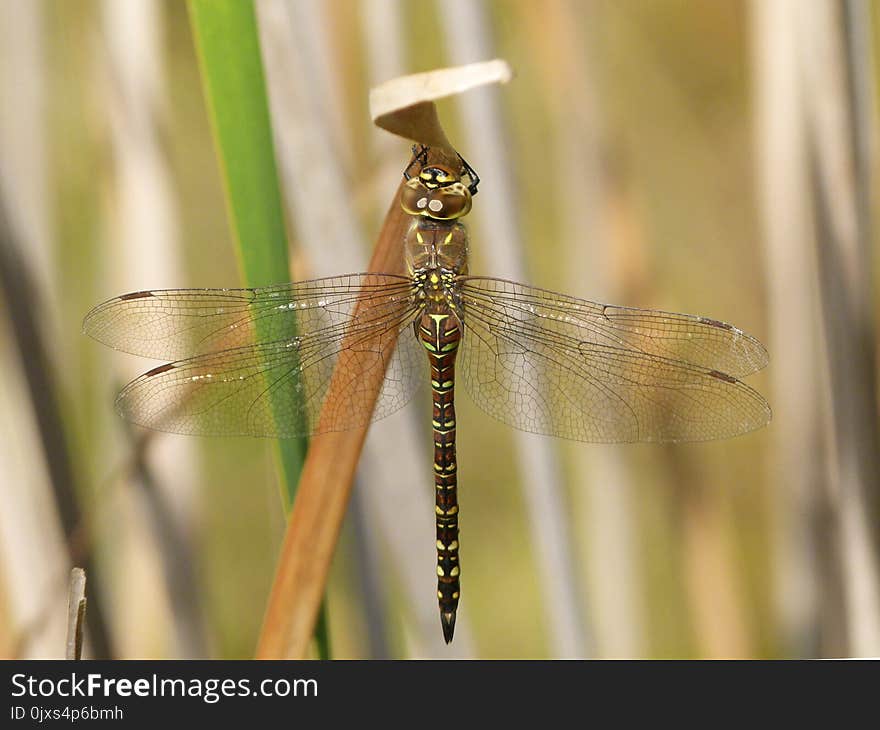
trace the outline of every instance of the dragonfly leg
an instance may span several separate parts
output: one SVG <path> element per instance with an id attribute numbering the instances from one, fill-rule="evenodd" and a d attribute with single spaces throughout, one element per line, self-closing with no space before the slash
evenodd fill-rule
<path id="1" fill-rule="evenodd" d="M 423 168 L 427 163 L 427 159 L 429 148 L 424 145 L 413 145 L 412 150 L 412 157 L 409 163 L 404 170 L 403 175 L 404 179 L 408 181 L 412 178 L 411 168 L 418 162 Z"/>
<path id="2" fill-rule="evenodd" d="M 476 195 L 478 186 L 480 181 L 480 177 L 468 162 L 459 154 L 458 155 L 459 159 L 462 164 L 464 173 L 469 177 L 471 182 L 468 186 L 468 190 L 472 196 Z"/>

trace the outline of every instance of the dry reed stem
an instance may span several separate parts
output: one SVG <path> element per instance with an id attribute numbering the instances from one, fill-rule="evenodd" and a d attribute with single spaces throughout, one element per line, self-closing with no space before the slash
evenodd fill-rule
<path id="1" fill-rule="evenodd" d="M 85 596 L 86 579 L 85 570 L 76 567 L 71 570 L 68 595 L 68 622 L 65 659 L 70 660 L 80 660 L 82 655 L 83 632 L 87 600 Z"/>
<path id="2" fill-rule="evenodd" d="M 527 525 L 537 567 L 535 579 L 540 582 L 545 624 L 552 657 L 584 657 L 590 652 L 578 573 L 575 566 L 570 513 L 561 478 L 560 443 L 515 429 L 511 434 L 518 471 L 524 476 L 520 484 L 528 516 Z M 462 125 L 463 143 L 485 181 L 492 181 L 481 189 L 479 202 L 470 218 L 473 228 L 481 233 L 479 244 L 494 276 L 515 281 L 529 281 L 524 253 L 524 209 L 527 203 L 523 188 L 515 184 L 515 160 L 521 157 L 516 141 L 506 128 L 499 94 L 485 90 L 459 103 Z M 494 54 L 489 18 L 483 4 L 459 0 L 447 0 L 441 22 L 448 56 L 458 63 Z M 584 212 L 582 200 L 577 209 Z M 565 164 L 573 164 L 569 156 Z"/>
<path id="3" fill-rule="evenodd" d="M 796 0 L 751 0 L 754 108 L 756 190 L 765 261 L 768 303 L 768 329 L 774 364 L 769 373 L 774 406 L 773 448 L 768 455 L 768 480 L 779 487 L 773 490 L 773 600 L 781 655 L 791 657 L 817 656 L 839 644 L 840 593 L 828 587 L 839 583 L 832 559 L 815 560 L 813 556 L 829 554 L 829 531 L 819 528 L 829 507 L 822 486 L 827 467 L 825 450 L 816 446 L 822 441 L 819 407 L 820 374 L 816 359 L 818 333 L 813 313 L 818 311 L 814 231 L 810 218 L 808 170 L 805 141 L 806 120 L 802 77 L 798 62 L 799 33 L 797 19 L 800 9 Z"/>
<path id="4" fill-rule="evenodd" d="M 352 430 L 320 434 L 312 439 L 302 473 L 296 499 L 289 520 L 256 654 L 259 659 L 288 658 L 304 658 L 308 650 L 335 547 L 346 510 L 355 472 L 368 426 Z M 369 268 L 372 272 L 402 273 L 404 269 L 401 245 L 410 221 L 398 204 L 399 188 L 387 213 Z M 371 377 L 371 397 L 375 400 L 381 387 L 384 371 Z M 343 365 L 347 352 L 343 349 L 336 372 L 345 372 Z M 330 386 L 328 401 L 333 401 L 335 379 Z M 387 345 L 389 357 L 395 343 Z"/>
<path id="5" fill-rule="evenodd" d="M 846 653 L 851 656 L 877 656 L 880 652 L 880 541 L 875 524 L 880 442 L 876 413 L 878 385 L 875 370 L 876 335 L 873 303 L 870 219 L 865 201 L 870 199 L 872 182 L 868 161 L 862 160 L 870 146 L 874 122 L 870 100 L 870 45 L 861 19 L 865 14 L 860 2 L 834 3 L 829 0 L 809 4 L 810 11 L 798 15 L 804 79 L 809 79 L 809 89 L 805 93 L 813 207 L 817 231 L 818 288 L 821 305 L 826 374 L 826 427 L 829 458 L 829 483 L 839 568 L 843 580 L 847 639 Z"/>

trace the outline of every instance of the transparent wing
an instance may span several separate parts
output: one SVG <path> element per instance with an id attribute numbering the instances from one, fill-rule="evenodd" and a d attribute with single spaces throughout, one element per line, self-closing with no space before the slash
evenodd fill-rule
<path id="1" fill-rule="evenodd" d="M 463 382 L 478 405 L 493 417 L 522 430 L 590 442 L 695 441 L 729 437 L 758 428 L 771 420 L 770 408 L 761 395 L 736 379 L 764 367 L 769 359 L 765 348 L 755 339 L 728 324 L 703 317 L 599 304 L 503 280 L 480 277 L 463 277 L 459 280 L 466 328 L 460 359 Z"/>
<path id="2" fill-rule="evenodd" d="M 120 297 L 96 308 L 86 319 L 85 331 L 114 346 L 142 354 L 201 352 L 205 354 L 157 367 L 128 384 L 117 398 L 117 409 L 129 420 L 154 429 L 188 434 L 277 436 L 288 437 L 353 428 L 392 413 L 409 401 L 424 372 L 423 356 L 414 337 L 405 331 L 419 310 L 411 295 L 411 281 L 403 277 L 379 275 L 354 275 L 254 290 L 194 290 L 160 291 Z M 377 400 L 369 395 L 381 383 Z"/>
<path id="3" fill-rule="evenodd" d="M 104 302 L 90 311 L 84 319 L 83 331 L 108 346 L 129 353 L 162 360 L 173 360 L 235 347 L 287 339 L 298 334 L 321 330 L 350 318 L 354 303 L 359 301 L 384 306 L 397 300 L 410 300 L 411 279 L 402 276 L 379 274 L 351 274 L 254 289 L 183 289 L 133 292 Z"/>

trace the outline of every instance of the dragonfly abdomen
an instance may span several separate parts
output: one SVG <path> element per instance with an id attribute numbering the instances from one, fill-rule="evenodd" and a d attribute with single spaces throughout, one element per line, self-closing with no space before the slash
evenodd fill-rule
<path id="1" fill-rule="evenodd" d="M 455 447 L 454 370 L 455 358 L 461 337 L 461 329 L 457 317 L 441 302 L 431 302 L 424 312 L 418 326 L 419 338 L 429 355 L 433 404 L 432 415 L 434 455 L 435 501 L 438 593 L 441 621 L 445 640 L 448 644 L 453 638 L 456 613 L 460 595 L 460 580 L 456 451 Z"/>

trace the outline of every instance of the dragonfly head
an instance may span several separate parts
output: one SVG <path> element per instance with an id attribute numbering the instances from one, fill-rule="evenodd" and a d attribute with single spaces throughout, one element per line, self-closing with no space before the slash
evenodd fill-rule
<path id="1" fill-rule="evenodd" d="M 418 176 L 413 176 L 406 182 L 401 197 L 401 204 L 407 215 L 422 216 L 441 221 L 454 220 L 464 216 L 470 211 L 472 203 L 472 194 L 459 175 L 448 168 L 437 164 L 431 164 L 422 168 Z"/>
<path id="2" fill-rule="evenodd" d="M 461 182 L 460 177 L 448 168 L 438 164 L 427 165 L 421 169 L 418 178 L 424 186 L 430 189 L 434 189 L 451 185 L 457 182 Z"/>

